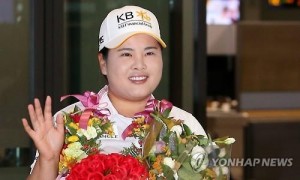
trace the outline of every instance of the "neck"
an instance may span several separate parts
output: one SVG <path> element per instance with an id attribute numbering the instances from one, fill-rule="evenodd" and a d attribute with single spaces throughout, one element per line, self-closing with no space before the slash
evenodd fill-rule
<path id="1" fill-rule="evenodd" d="M 140 100 L 133 101 L 125 99 L 121 99 L 112 95 L 109 92 L 108 94 L 110 100 L 115 108 L 118 112 L 120 114 L 126 117 L 133 117 L 135 114 L 144 110 L 146 105 L 149 98 L 150 97 Z"/>

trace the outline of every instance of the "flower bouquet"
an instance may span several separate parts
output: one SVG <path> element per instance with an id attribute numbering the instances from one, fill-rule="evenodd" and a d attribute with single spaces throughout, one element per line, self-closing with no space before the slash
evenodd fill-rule
<path id="1" fill-rule="evenodd" d="M 101 151 L 100 147 L 101 143 L 99 139 L 102 135 L 109 136 L 114 136 L 112 124 L 107 118 L 109 111 L 105 113 L 105 108 L 100 108 L 99 99 L 97 94 L 88 92 L 83 95 L 76 95 L 85 108 L 82 110 L 76 106 L 72 112 L 65 112 L 65 143 L 61 153 L 59 165 L 59 175 L 57 179 L 148 179 L 187 179 L 191 180 L 196 179 L 227 179 L 229 176 L 229 167 L 220 161 L 230 159 L 230 148 L 235 139 L 227 137 L 211 140 L 210 136 L 196 135 L 185 125 L 183 120 L 178 120 L 168 116 L 172 108 L 172 104 L 165 100 L 159 101 L 155 99 L 149 100 L 144 111 L 136 114 L 133 119 L 132 124 L 127 127 L 121 135 L 124 140 L 128 137 L 132 137 L 137 138 L 141 146 L 140 148 L 133 144 L 118 154 L 114 153 L 105 155 L 100 153 Z"/>
<path id="2" fill-rule="evenodd" d="M 109 111 L 104 108 L 100 108 L 99 99 L 99 95 L 91 92 L 87 92 L 83 95 L 71 95 L 79 99 L 84 107 L 83 111 L 79 107 L 75 106 L 73 111 L 69 112 L 64 112 L 65 136 L 65 142 L 60 156 L 59 167 L 59 175 L 56 179 L 79 180 L 87 180 L 102 179 L 117 180 L 126 179 L 143 180 L 148 178 L 148 172 L 145 166 L 137 159 L 133 157 L 115 153 L 109 154 L 101 154 L 101 148 L 100 150 L 101 143 L 99 139 L 101 136 L 110 137 L 114 135 L 112 124 L 106 116 L 109 115 Z M 67 96 L 62 98 L 63 99 L 69 96 Z"/>
<path id="3" fill-rule="evenodd" d="M 104 116 L 100 116 L 96 111 L 92 111 L 90 116 L 88 119 L 86 128 L 79 127 L 79 121 L 83 111 L 79 108 L 76 105 L 74 109 L 71 113 L 64 113 L 65 133 L 65 140 L 63 148 L 60 156 L 59 169 L 59 173 L 65 173 L 69 171 L 74 165 L 90 155 L 96 154 L 100 152 L 100 143 L 96 141 L 103 135 L 113 136 L 114 134 L 112 127 L 112 123 Z"/>
<path id="4" fill-rule="evenodd" d="M 144 118 L 133 121 L 132 126 L 129 126 L 127 130 L 125 130 L 125 137 L 131 136 L 140 138 L 142 142 L 142 158 L 148 166 L 149 172 L 149 179 L 187 179 L 191 180 L 208 179 L 229 179 L 229 167 L 215 163 L 220 161 L 220 159 L 226 159 L 230 158 L 230 154 L 231 144 L 235 141 L 233 138 L 225 137 L 212 140 L 209 136 L 197 135 L 191 132 L 190 128 L 181 120 L 177 120 L 168 116 L 172 108 L 172 104 L 166 100 L 158 101 L 156 99 L 149 101 L 145 111 L 139 114 Z"/>
<path id="5" fill-rule="evenodd" d="M 91 92 L 87 92 L 83 95 L 71 95 L 81 100 L 84 107 L 83 110 L 76 106 L 74 108 L 71 112 L 64 112 L 65 138 L 64 144 L 60 155 L 59 168 L 59 174 L 61 175 L 68 174 L 71 168 L 77 163 L 91 155 L 98 154 L 100 151 L 100 145 L 99 138 L 103 135 L 109 136 L 109 137 L 114 135 L 112 124 L 107 117 L 107 111 L 96 109 L 99 105 L 98 99 L 99 99 L 98 95 Z M 67 97 L 66 95 L 62 100 Z"/>

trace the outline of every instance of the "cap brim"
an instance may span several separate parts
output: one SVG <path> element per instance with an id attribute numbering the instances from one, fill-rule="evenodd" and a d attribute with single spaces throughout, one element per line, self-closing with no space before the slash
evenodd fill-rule
<path id="1" fill-rule="evenodd" d="M 147 32 L 128 32 L 130 33 L 123 34 L 117 37 L 114 37 L 114 40 L 107 43 L 105 46 L 106 47 L 110 49 L 119 47 L 122 44 L 129 38 L 134 35 L 139 34 L 146 34 L 151 36 L 157 40 L 161 45 L 164 49 L 165 48 L 167 47 L 164 41 L 159 37 L 158 37 L 155 35 L 151 33 Z"/>

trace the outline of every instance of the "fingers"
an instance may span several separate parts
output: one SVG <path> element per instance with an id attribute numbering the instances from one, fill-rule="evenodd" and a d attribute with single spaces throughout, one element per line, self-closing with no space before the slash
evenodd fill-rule
<path id="1" fill-rule="evenodd" d="M 56 118 L 57 128 L 58 131 L 63 132 L 64 132 L 64 119 L 62 114 L 60 113 L 59 113 Z"/>
<path id="2" fill-rule="evenodd" d="M 51 125 L 52 123 L 52 114 L 51 101 L 51 97 L 49 96 L 47 96 L 45 104 L 44 112 L 44 116 L 46 121 L 50 121 Z"/>
<path id="3" fill-rule="evenodd" d="M 52 117 L 51 100 L 50 96 L 47 96 L 45 104 L 44 112 L 43 113 L 42 108 L 40 102 L 36 97 L 34 100 L 34 107 L 32 104 L 28 105 L 28 110 L 31 122 L 32 122 L 33 128 L 35 130 L 37 130 L 45 121 L 49 121 L 47 122 L 49 125 L 53 125 L 52 122 Z"/>
<path id="4" fill-rule="evenodd" d="M 28 105 L 28 109 L 29 115 L 33 128 L 33 129 L 37 129 L 40 125 L 40 124 L 39 122 L 34 108 L 33 105 L 29 104 L 31 105 Z"/>
<path id="5" fill-rule="evenodd" d="M 32 130 L 28 123 L 28 121 L 24 118 L 23 117 L 22 122 L 24 129 L 31 138 L 33 138 L 34 131 Z"/>
<path id="6" fill-rule="evenodd" d="M 34 101 L 35 111 L 37 119 L 39 122 L 43 122 L 44 121 L 44 117 L 40 102 L 39 100 L 35 98 Z"/>

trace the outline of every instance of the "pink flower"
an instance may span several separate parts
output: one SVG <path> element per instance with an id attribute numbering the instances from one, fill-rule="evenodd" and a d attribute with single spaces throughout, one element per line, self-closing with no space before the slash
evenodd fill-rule
<path id="1" fill-rule="evenodd" d="M 155 145 L 155 153 L 162 153 L 163 152 L 166 145 L 167 144 L 163 141 L 156 141 L 154 147 Z"/>
<path id="2" fill-rule="evenodd" d="M 170 102 L 164 99 L 162 101 L 161 99 L 160 105 L 160 109 L 158 110 L 162 113 L 163 113 L 167 110 L 170 110 L 172 107 L 174 105 Z"/>

